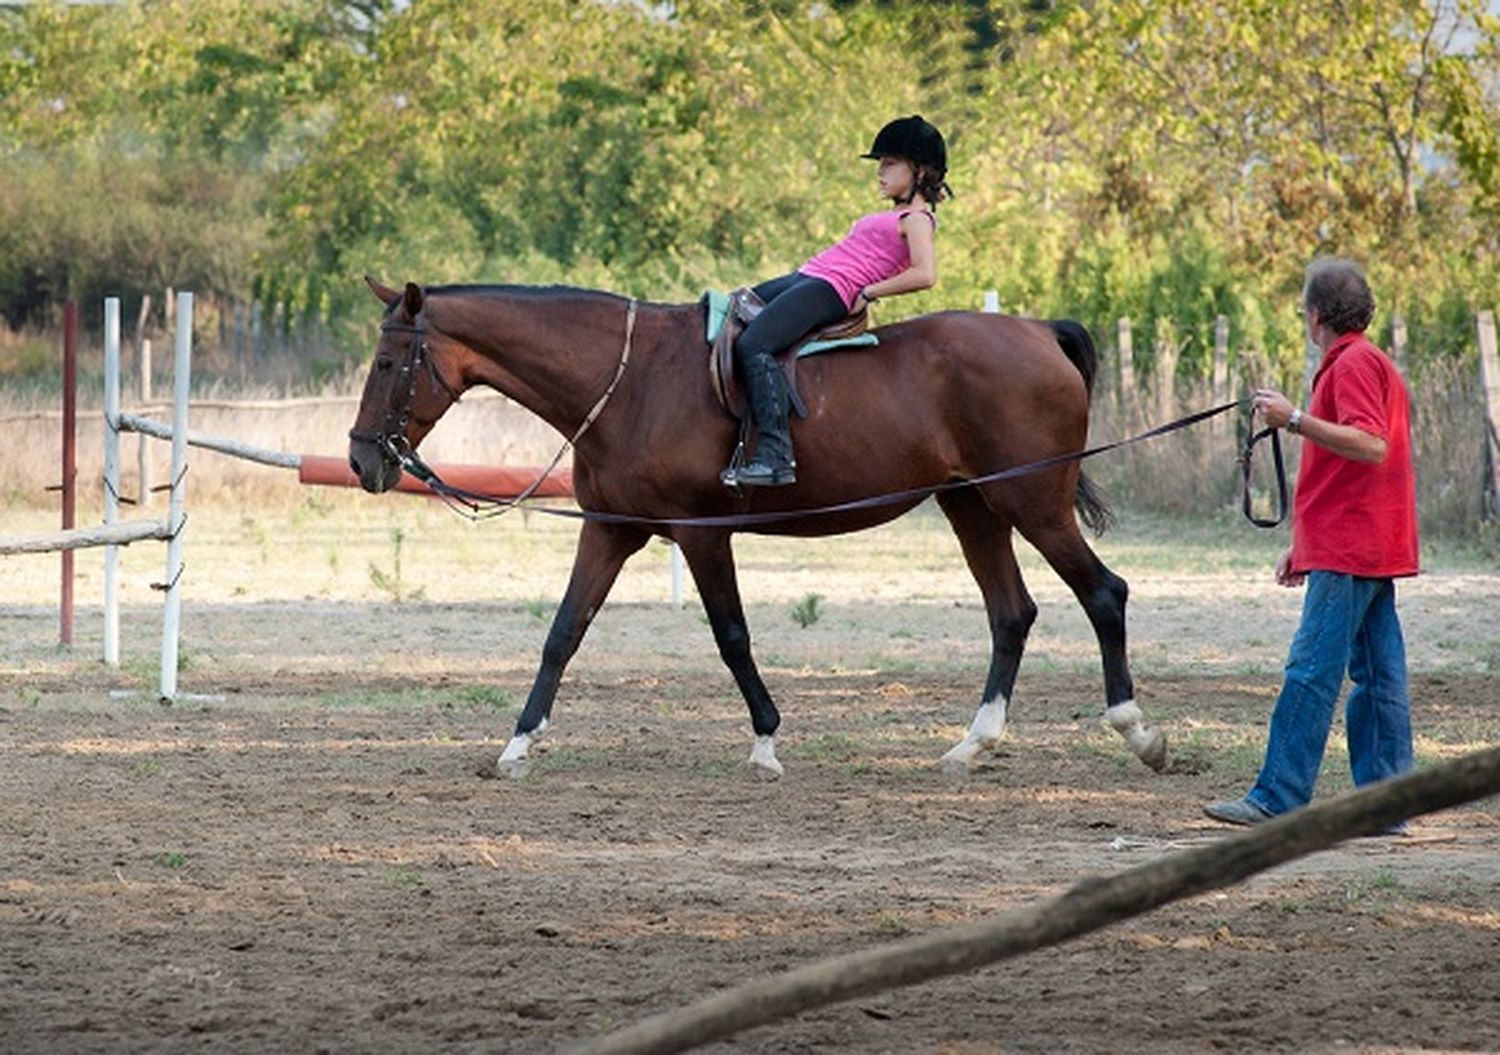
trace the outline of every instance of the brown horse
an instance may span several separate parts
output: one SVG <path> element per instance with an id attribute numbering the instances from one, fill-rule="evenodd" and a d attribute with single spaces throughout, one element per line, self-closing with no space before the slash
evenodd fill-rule
<path id="1" fill-rule="evenodd" d="M 721 654 L 748 704 L 754 736 L 750 765 L 759 776 L 780 776 L 773 740 L 781 718 L 753 660 L 731 549 L 734 530 L 812 537 L 855 531 L 887 522 L 917 505 L 923 497 L 747 526 L 717 520 L 830 506 L 963 480 L 1084 448 L 1095 353 L 1092 340 L 1080 324 L 948 311 L 879 328 L 876 348 L 809 357 L 797 369 L 809 416 L 794 425 L 799 471 L 796 485 L 739 494 L 725 488 L 718 475 L 736 441 L 737 424 L 714 399 L 706 366 L 702 307 L 639 303 L 601 292 L 562 288 L 475 286 L 392 289 L 366 279 L 387 308 L 351 438 L 350 463 L 367 492 L 385 492 L 397 482 L 403 460 L 465 389 L 486 384 L 524 405 L 575 442 L 573 476 L 576 499 L 584 514 L 603 514 L 582 524 L 570 581 L 546 639 L 539 672 L 498 767 L 509 776 L 525 772 L 530 744 L 546 727 L 562 674 L 625 561 L 656 534 L 676 541 L 692 572 Z M 1074 508 L 1093 524 L 1108 513 L 1072 461 L 1031 474 L 936 494 L 984 597 L 992 636 L 992 658 L 978 711 L 965 738 L 943 756 L 943 767 L 962 771 L 999 741 L 1027 634 L 1037 613 L 1011 549 L 1013 529 L 1037 548 L 1078 597 L 1097 633 L 1103 660 L 1106 718 L 1143 762 L 1158 770 L 1166 763 L 1166 737 L 1145 722 L 1135 701 L 1125 648 L 1126 583 L 1103 565 L 1081 535 Z"/>

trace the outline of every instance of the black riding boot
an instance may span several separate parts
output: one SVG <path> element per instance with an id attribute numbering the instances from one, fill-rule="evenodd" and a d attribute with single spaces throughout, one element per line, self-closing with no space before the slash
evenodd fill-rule
<path id="1" fill-rule="evenodd" d="M 789 426 L 789 395 L 781 368 L 770 356 L 763 356 L 745 362 L 742 367 L 742 378 L 747 390 L 749 410 L 758 432 L 757 448 L 748 462 L 737 469 L 726 469 L 720 477 L 727 486 L 780 486 L 796 483 L 795 464 Z"/>

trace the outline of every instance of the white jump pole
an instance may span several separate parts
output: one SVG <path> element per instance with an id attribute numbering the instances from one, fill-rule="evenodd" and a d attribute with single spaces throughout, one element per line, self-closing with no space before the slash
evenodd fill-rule
<path id="1" fill-rule="evenodd" d="M 177 692 L 177 675 L 181 604 L 182 553 L 186 480 L 187 433 L 194 295 L 188 291 L 177 295 L 174 371 L 174 386 L 170 497 L 167 521 L 169 536 L 165 581 L 166 595 L 160 669 L 160 698 L 165 702 L 175 699 Z"/>
<path id="2" fill-rule="evenodd" d="M 983 306 L 982 310 L 987 313 L 999 313 L 1001 309 L 998 290 L 986 290 L 983 296 Z"/>
<path id="3" fill-rule="evenodd" d="M 120 410 L 120 298 L 108 297 L 104 305 L 104 360 L 105 377 L 104 438 L 104 524 L 106 529 L 112 528 L 118 523 L 119 509 L 118 493 L 120 470 L 118 418 Z M 108 666 L 119 666 L 118 545 L 104 546 L 104 604 L 103 659 Z"/>

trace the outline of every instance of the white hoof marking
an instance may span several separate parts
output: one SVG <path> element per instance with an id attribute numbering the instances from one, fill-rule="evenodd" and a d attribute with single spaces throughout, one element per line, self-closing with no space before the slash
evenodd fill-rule
<path id="1" fill-rule="evenodd" d="M 1156 771 L 1162 770 L 1166 765 L 1168 749 L 1165 734 L 1159 729 L 1146 725 L 1142 711 L 1134 700 L 1127 700 L 1106 709 L 1106 722 L 1124 738 L 1131 751 L 1146 765 Z"/>
<path id="2" fill-rule="evenodd" d="M 952 774 L 966 773 L 971 767 L 981 751 L 988 752 L 996 750 L 1004 732 L 1007 702 L 1003 696 L 986 702 L 979 707 L 968 732 L 962 740 L 942 756 L 938 765 L 944 772 Z"/>
<path id="3" fill-rule="evenodd" d="M 757 735 L 754 740 L 751 753 L 746 762 L 755 776 L 763 780 L 777 780 L 784 774 L 784 768 L 775 755 L 774 737 L 769 735 Z"/>
<path id="4" fill-rule="evenodd" d="M 503 756 L 496 762 L 496 771 L 499 776 L 512 779 L 519 779 L 524 777 L 530 772 L 531 766 L 530 760 L 525 758 L 517 759 L 508 759 Z"/>
<path id="5" fill-rule="evenodd" d="M 547 723 L 544 719 L 532 733 L 518 733 L 513 736 L 497 760 L 496 768 L 498 775 L 515 778 L 525 776 L 530 768 L 529 750 L 534 740 L 539 739 L 546 727 Z"/>

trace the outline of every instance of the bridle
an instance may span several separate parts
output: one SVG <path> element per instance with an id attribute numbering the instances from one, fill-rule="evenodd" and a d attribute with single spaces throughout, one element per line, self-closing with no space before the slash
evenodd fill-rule
<path id="1" fill-rule="evenodd" d="M 410 333 L 412 337 L 396 383 L 406 380 L 407 389 L 401 408 L 389 407 L 379 433 L 350 429 L 349 439 L 373 443 L 396 461 L 402 469 L 426 485 L 456 511 L 472 519 L 483 519 L 499 515 L 523 503 L 535 493 L 567 452 L 592 426 L 615 391 L 630 359 L 638 305 L 632 297 L 628 302 L 622 351 L 613 377 L 605 390 L 586 415 L 582 423 L 530 485 L 513 498 L 499 498 L 447 484 L 421 458 L 407 439 L 406 432 L 415 402 L 417 378 L 424 366 L 456 405 L 461 396 L 442 376 L 435 366 L 426 342 L 427 326 L 423 323 L 384 322 L 380 328 L 382 333 Z"/>
<path id="2" fill-rule="evenodd" d="M 460 394 L 444 379 L 434 363 L 426 340 L 427 328 L 426 324 L 389 321 L 380 326 L 381 333 L 409 333 L 411 338 L 396 381 L 397 386 L 405 381 L 406 391 L 399 408 L 394 404 L 388 407 L 379 432 L 351 429 L 348 434 L 350 439 L 372 443 L 404 465 L 408 458 L 416 458 L 416 454 L 405 435 L 414 408 L 418 379 L 424 366 L 436 385 L 448 394 L 452 404 L 460 403 Z"/>

